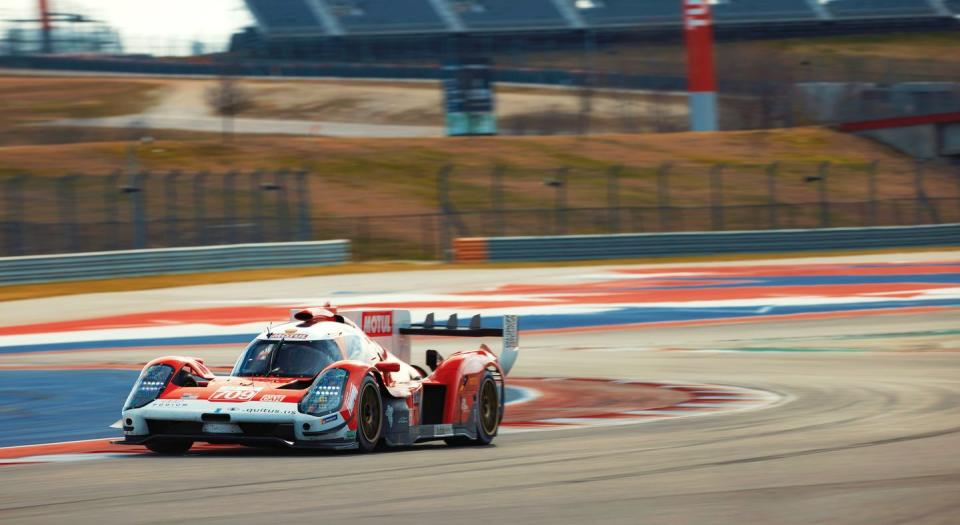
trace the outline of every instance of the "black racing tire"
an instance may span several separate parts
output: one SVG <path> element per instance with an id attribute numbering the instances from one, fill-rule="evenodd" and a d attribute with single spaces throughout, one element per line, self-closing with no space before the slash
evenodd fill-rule
<path id="1" fill-rule="evenodd" d="M 502 419 L 504 410 L 500 392 L 501 388 L 490 371 L 486 371 L 482 376 L 477 394 L 476 407 L 477 418 L 476 425 L 477 438 L 473 439 L 462 436 L 451 437 L 444 440 L 449 446 L 480 446 L 489 445 L 497 435 L 500 423 Z"/>
<path id="2" fill-rule="evenodd" d="M 146 448 L 155 453 L 163 455 L 184 455 L 193 446 L 194 442 L 187 440 L 152 440 L 145 444 Z"/>
<path id="3" fill-rule="evenodd" d="M 370 452 L 376 449 L 383 433 L 383 401 L 377 381 L 372 376 L 367 376 L 362 383 L 355 410 L 357 421 L 357 439 L 359 451 Z"/>

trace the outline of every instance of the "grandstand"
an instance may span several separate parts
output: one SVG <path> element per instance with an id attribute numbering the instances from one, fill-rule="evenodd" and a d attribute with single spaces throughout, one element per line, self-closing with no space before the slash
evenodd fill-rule
<path id="1" fill-rule="evenodd" d="M 520 64 L 528 54 L 543 52 L 575 53 L 586 49 L 601 50 L 635 42 L 665 42 L 681 38 L 682 0 L 245 0 L 257 25 L 233 36 L 230 50 L 261 59 L 320 61 L 327 63 L 438 63 L 459 54 L 482 56 L 499 55 L 502 60 Z M 960 28 L 960 0 L 711 0 L 717 38 L 744 40 L 763 38 L 803 37 L 886 31 L 938 30 Z"/>
<path id="2" fill-rule="evenodd" d="M 714 18 L 718 23 L 738 23 L 780 21 L 807 21 L 814 22 L 822 19 L 821 15 L 815 10 L 808 0 L 739 0 L 719 3 L 713 7 Z"/>
<path id="3" fill-rule="evenodd" d="M 681 18 L 681 0 L 245 0 L 257 21 L 258 31 L 268 39 L 301 36 L 402 35 L 486 34 L 504 32 L 553 32 L 565 30 L 614 31 L 629 29 L 665 29 L 679 27 Z M 794 26 L 805 23 L 809 29 L 841 27 L 845 25 L 887 27 L 898 24 L 941 23 L 955 22 L 960 13 L 960 0 L 713 0 L 714 17 L 719 31 L 728 25 L 739 30 L 752 25 L 759 29 L 774 30 L 779 26 Z"/>
<path id="4" fill-rule="evenodd" d="M 622 27 L 669 24 L 678 24 L 681 16 L 681 7 L 680 2 L 669 0 L 651 0 L 642 4 L 631 0 L 588 0 L 574 3 L 582 18 L 592 27 Z"/>
<path id="5" fill-rule="evenodd" d="M 439 32 L 447 30 L 447 25 L 433 5 L 427 0 L 327 0 L 328 10 L 337 21 L 344 32 L 352 34 L 378 33 L 388 26 L 390 31 L 398 33 L 409 32 Z M 331 33 L 338 30 L 332 28 Z"/>
<path id="6" fill-rule="evenodd" d="M 246 4 L 255 18 L 262 33 L 273 36 L 282 35 L 293 33 L 314 34 L 321 32 L 321 20 L 305 0 L 246 0 Z"/>
<path id="7" fill-rule="evenodd" d="M 896 18 L 909 17 L 935 17 L 946 13 L 938 12 L 937 3 L 926 0 L 836 0 L 825 3 L 826 8 L 835 19 L 871 19 L 892 17 Z"/>
<path id="8" fill-rule="evenodd" d="M 540 29 L 571 28 L 575 27 L 559 10 L 556 4 L 550 1 L 519 2 L 515 0 L 465 0 L 450 2 L 455 12 L 463 22 L 464 27 L 470 30 L 481 31 L 524 30 L 534 28 Z"/>

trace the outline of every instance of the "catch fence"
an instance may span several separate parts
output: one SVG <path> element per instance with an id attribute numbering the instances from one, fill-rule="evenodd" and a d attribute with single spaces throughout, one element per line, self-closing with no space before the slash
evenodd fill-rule
<path id="1" fill-rule="evenodd" d="M 356 259 L 437 259 L 449 257 L 452 239 L 459 237 L 762 230 L 960 223 L 960 174 L 947 166 L 905 165 L 776 164 L 620 166 L 598 169 L 572 166 L 549 170 L 508 167 L 442 169 L 399 188 L 391 196 L 365 195 L 365 181 L 358 187 L 345 186 L 337 174 L 300 171 L 270 171 L 214 173 L 144 173 L 100 175 L 17 175 L 0 178 L 0 256 L 8 256 L 349 238 Z M 363 203 L 362 207 L 344 204 L 348 197 Z M 391 213 L 392 209 L 419 210 L 414 213 Z M 380 213 L 359 213 L 355 210 L 380 210 Z M 385 201 L 402 200 L 396 207 Z"/>

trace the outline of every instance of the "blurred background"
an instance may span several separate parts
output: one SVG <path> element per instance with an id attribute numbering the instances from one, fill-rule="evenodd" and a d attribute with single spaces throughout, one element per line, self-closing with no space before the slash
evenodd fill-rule
<path id="1" fill-rule="evenodd" d="M 444 259 L 455 237 L 886 226 L 960 222 L 960 30 L 960 1 L 946 0 L 712 0 L 718 132 L 692 133 L 681 0 L 289 0 L 121 1 L 11 0 L 0 7 L 0 203 L 0 256 L 220 244 L 348 238 L 356 258 Z"/>

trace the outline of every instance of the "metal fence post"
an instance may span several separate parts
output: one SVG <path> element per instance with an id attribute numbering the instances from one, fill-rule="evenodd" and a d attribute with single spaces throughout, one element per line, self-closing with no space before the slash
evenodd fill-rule
<path id="1" fill-rule="evenodd" d="M 926 160 L 921 159 L 916 162 L 915 175 L 916 205 L 915 203 L 916 216 L 916 220 L 915 224 L 925 224 L 922 208 L 926 208 L 929 216 L 932 222 L 937 224 L 941 223 L 939 213 L 934 203 L 930 201 L 925 191 L 925 186 L 924 182 L 926 167 Z"/>
<path id="2" fill-rule="evenodd" d="M 131 215 L 133 238 L 132 247 L 135 249 L 141 249 L 146 247 L 148 243 L 147 234 L 146 214 L 144 196 L 146 183 L 149 177 L 149 172 L 142 172 L 138 173 L 134 173 L 131 177 L 129 185 L 124 187 L 123 190 L 131 199 Z"/>
<path id="3" fill-rule="evenodd" d="M 209 175 L 207 171 L 194 174 L 193 182 L 194 192 L 193 198 L 194 200 L 194 216 L 195 228 L 197 231 L 197 246 L 204 246 L 208 245 L 207 238 L 206 211 L 205 207 L 206 201 L 205 189 L 206 181 Z"/>
<path id="4" fill-rule="evenodd" d="M 768 195 L 768 229 L 779 229 L 779 204 L 777 192 L 777 175 L 779 171 L 779 163 L 773 162 L 768 167 L 766 172 Z"/>
<path id="5" fill-rule="evenodd" d="M 443 226 L 444 218 L 442 214 L 433 214 L 433 245 L 432 249 L 434 254 L 434 257 L 440 260 L 446 260 L 447 256 L 446 252 L 444 251 L 443 238 L 443 234 L 442 230 Z"/>
<path id="6" fill-rule="evenodd" d="M 493 224 L 492 233 L 496 236 L 503 236 L 505 233 L 504 201 L 503 176 L 505 169 L 503 165 L 496 165 L 491 172 L 491 206 L 493 214 Z"/>
<path id="7" fill-rule="evenodd" d="M 72 173 L 67 175 L 60 177 L 58 181 L 58 205 L 60 214 L 61 228 L 63 235 L 63 246 L 59 249 L 65 252 L 80 252 L 80 246 L 77 223 L 75 184 L 79 174 Z"/>
<path id="8" fill-rule="evenodd" d="M 304 241 L 310 240 L 312 236 L 310 216 L 310 196 L 308 174 L 306 171 L 300 171 L 296 174 L 299 198 L 299 240 Z"/>
<path id="9" fill-rule="evenodd" d="M 718 164 L 713 166 L 710 173 L 711 185 L 711 214 L 713 230 L 719 231 L 724 229 L 723 202 L 724 204 L 723 193 L 723 171 L 726 165 Z"/>
<path id="10" fill-rule="evenodd" d="M 660 231 L 669 231 L 671 226 L 671 203 L 669 183 L 669 174 L 671 167 L 670 163 L 665 163 L 660 166 L 657 175 L 657 184 L 658 204 L 660 219 Z"/>
<path id="11" fill-rule="evenodd" d="M 230 171 L 224 175 L 223 184 L 223 220 L 222 229 L 226 230 L 224 238 L 227 244 L 236 244 L 236 234 L 235 230 L 237 222 L 236 217 L 236 180 L 239 175 L 238 171 Z"/>
<path id="12" fill-rule="evenodd" d="M 611 233 L 620 233 L 620 221 L 619 178 L 622 170 L 622 166 L 614 166 L 608 169 L 607 176 L 608 223 L 608 228 Z"/>
<path id="13" fill-rule="evenodd" d="M 356 219 L 358 232 L 357 237 L 357 246 L 352 249 L 355 258 L 363 260 L 369 253 L 373 253 L 370 244 L 370 216 L 364 216 Z"/>
<path id="14" fill-rule="evenodd" d="M 118 170 L 108 176 L 105 181 L 104 195 L 105 203 L 105 220 L 109 233 L 108 247 L 112 249 L 120 249 L 121 245 L 121 237 L 119 217 L 119 200 L 118 193 L 122 189 L 118 187 L 121 174 Z"/>
<path id="15" fill-rule="evenodd" d="M 958 169 L 955 171 L 955 175 L 954 179 L 956 183 L 957 187 L 957 198 L 960 199 L 960 165 L 957 165 Z"/>
<path id="16" fill-rule="evenodd" d="M 565 235 L 567 231 L 567 193 L 568 167 L 563 167 L 557 170 L 557 178 L 555 186 L 555 234 L 560 235 Z"/>
<path id="17" fill-rule="evenodd" d="M 922 207 L 924 200 L 924 190 L 923 186 L 924 168 L 924 161 L 920 159 L 915 160 L 914 173 L 914 197 L 915 201 L 914 208 L 914 224 L 923 224 L 924 222 Z"/>
<path id="18" fill-rule="evenodd" d="M 421 251 L 424 257 L 425 258 L 429 259 L 431 251 L 430 228 L 430 220 L 429 222 L 430 215 L 424 214 L 419 217 L 420 221 L 421 245 Z"/>
<path id="19" fill-rule="evenodd" d="M 24 220 L 24 188 L 25 182 L 29 179 L 29 175 L 25 174 L 18 174 L 9 180 L 7 186 L 7 240 L 7 250 L 10 255 L 21 255 L 26 252 L 24 244 L 26 226 Z"/>
<path id="20" fill-rule="evenodd" d="M 252 195 L 252 211 L 253 215 L 251 218 L 254 224 L 252 237 L 255 242 L 263 242 L 264 223 L 263 200 L 263 193 L 265 190 L 261 182 L 262 170 L 255 170 L 250 175 L 250 180 Z"/>
<path id="21" fill-rule="evenodd" d="M 439 227 L 439 237 L 442 259 L 449 262 L 452 258 L 452 242 L 450 228 L 450 222 L 452 210 L 449 201 L 449 175 L 451 170 L 451 166 L 445 166 L 438 171 L 436 180 L 437 190 L 437 197 L 441 214 L 441 219 Z"/>
<path id="22" fill-rule="evenodd" d="M 277 192 L 276 201 L 280 225 L 277 229 L 279 236 L 277 240 L 285 241 L 289 240 L 290 230 L 290 214 L 288 198 L 289 171 L 286 169 L 282 169 L 275 173 L 276 180 Z"/>
<path id="23" fill-rule="evenodd" d="M 878 202 L 877 187 L 878 161 L 875 160 L 867 166 L 868 174 L 868 204 L 870 225 L 874 226 L 878 225 Z"/>
<path id="24" fill-rule="evenodd" d="M 830 211 L 830 206 L 828 194 L 828 178 L 830 163 L 828 160 L 820 164 L 818 171 L 818 184 L 820 196 L 820 202 L 821 228 L 829 228 L 831 224 Z"/>
<path id="25" fill-rule="evenodd" d="M 164 180 L 166 217 L 166 228 L 167 246 L 172 247 L 178 244 L 177 226 L 178 214 L 176 180 L 182 174 L 178 171 L 171 171 L 166 176 Z"/>

